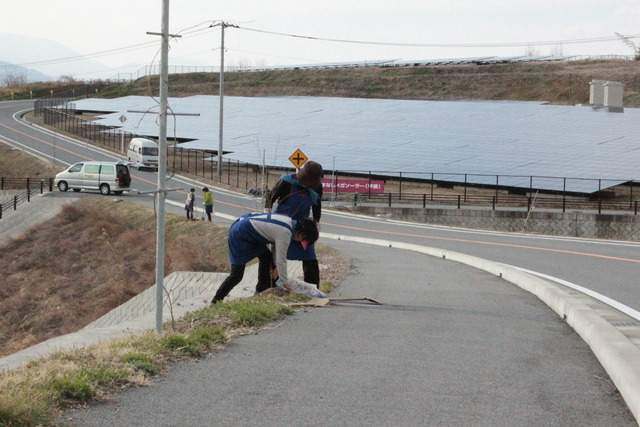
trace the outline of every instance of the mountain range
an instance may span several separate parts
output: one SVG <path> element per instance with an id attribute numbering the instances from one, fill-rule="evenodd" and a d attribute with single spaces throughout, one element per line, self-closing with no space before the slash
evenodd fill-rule
<path id="1" fill-rule="evenodd" d="M 110 73 L 109 67 L 103 64 L 83 58 L 80 54 L 59 43 L 46 39 L 32 38 L 10 33 L 0 33 L 0 85 L 4 84 L 7 75 L 14 76 L 26 76 L 26 82 L 58 80 L 62 76 L 76 77 L 80 79 L 103 78 L 108 78 Z M 61 60 L 61 58 L 79 58 L 71 60 Z"/>

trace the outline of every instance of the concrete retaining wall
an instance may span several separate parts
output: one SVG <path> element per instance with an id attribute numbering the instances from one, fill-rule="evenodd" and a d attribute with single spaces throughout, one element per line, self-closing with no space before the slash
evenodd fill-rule
<path id="1" fill-rule="evenodd" d="M 453 209 L 365 206 L 358 206 L 353 208 L 354 212 L 371 215 L 383 215 L 394 219 L 456 227 L 512 232 L 524 232 L 551 235 L 636 241 L 640 239 L 640 215 L 626 214 L 605 214 L 574 212 L 539 212 L 466 209 Z"/>

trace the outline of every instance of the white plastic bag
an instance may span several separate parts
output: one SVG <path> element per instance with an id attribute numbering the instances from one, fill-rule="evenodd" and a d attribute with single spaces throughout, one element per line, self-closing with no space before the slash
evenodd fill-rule
<path id="1" fill-rule="evenodd" d="M 289 290 L 294 293 L 303 295 L 307 296 L 311 298 L 325 298 L 328 296 L 318 289 L 316 285 L 312 284 L 293 278 L 289 278 L 288 289 L 281 280 L 278 280 L 276 284 L 277 287 L 283 290 Z"/>

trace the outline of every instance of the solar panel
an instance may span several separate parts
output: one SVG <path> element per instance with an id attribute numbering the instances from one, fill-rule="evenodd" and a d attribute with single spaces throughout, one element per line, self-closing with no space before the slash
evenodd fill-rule
<path id="1" fill-rule="evenodd" d="M 606 179 L 609 186 L 637 178 L 640 159 L 640 110 L 627 108 L 624 113 L 610 113 L 605 110 L 596 111 L 590 107 L 547 105 L 535 102 L 491 101 L 435 101 L 305 97 L 227 97 L 224 101 L 224 148 L 227 158 L 261 165 L 263 151 L 268 165 L 291 167 L 287 159 L 298 147 L 311 159 L 338 170 L 403 172 L 403 177 L 429 178 L 431 173 L 451 174 L 458 183 L 465 173 L 469 183 L 495 184 L 495 176 L 499 175 L 499 184 L 530 188 L 530 176 L 555 178 L 533 178 L 536 189 L 563 190 L 567 184 L 563 177 L 591 179 L 570 180 L 571 191 L 589 193 L 600 190 L 598 179 Z M 176 115 L 168 118 L 167 136 L 194 140 L 179 144 L 180 147 L 218 152 L 219 97 L 200 95 L 185 98 L 169 98 L 169 106 Z M 128 132 L 158 137 L 157 114 L 135 111 L 158 111 L 157 100 L 147 97 L 133 96 L 111 100 L 91 99 L 76 101 L 78 110 L 115 112 L 100 116 L 96 123 L 122 128 Z M 119 119 L 122 114 L 128 118 L 124 125 Z M 199 114 L 199 116 L 184 116 L 179 113 Z"/>

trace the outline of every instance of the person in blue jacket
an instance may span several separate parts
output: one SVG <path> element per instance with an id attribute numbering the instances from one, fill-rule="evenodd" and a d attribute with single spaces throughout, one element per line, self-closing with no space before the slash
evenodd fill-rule
<path id="1" fill-rule="evenodd" d="M 305 246 L 312 244 L 318 239 L 318 230 L 314 221 L 308 218 L 297 221 L 280 214 L 260 213 L 242 215 L 230 227 L 228 238 L 229 256 L 231 267 L 231 273 L 222 283 L 211 302 L 213 304 L 223 300 L 229 293 L 243 278 L 246 264 L 256 257 L 268 267 L 259 269 L 259 276 L 270 275 L 270 267 L 274 261 L 279 278 L 275 285 L 288 291 L 316 286 L 289 276 L 287 270 L 287 252 L 291 243 L 295 242 Z M 273 255 L 266 245 L 273 244 Z M 269 277 L 260 277 L 264 282 Z M 316 287 L 317 296 L 325 296 L 318 292 Z"/>
<path id="2" fill-rule="evenodd" d="M 321 201 L 322 197 L 322 183 L 323 169 L 321 165 L 314 161 L 307 161 L 296 174 L 284 174 L 274 186 L 265 202 L 265 212 L 272 212 L 286 215 L 295 220 L 300 220 L 312 217 L 313 221 L 319 226 L 322 207 Z M 304 281 L 320 286 L 320 272 L 314 244 L 304 247 L 299 242 L 293 242 L 289 247 L 286 259 L 302 261 Z M 272 286 L 270 280 L 262 281 L 260 277 L 255 292 L 261 292 Z M 266 268 L 262 263 L 260 268 Z"/>

